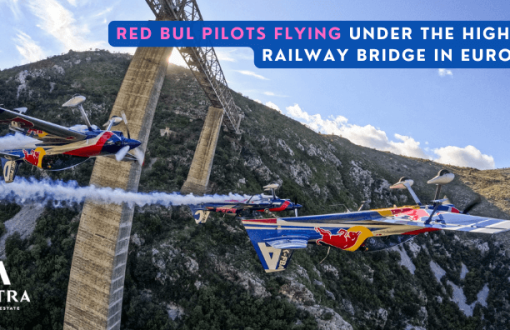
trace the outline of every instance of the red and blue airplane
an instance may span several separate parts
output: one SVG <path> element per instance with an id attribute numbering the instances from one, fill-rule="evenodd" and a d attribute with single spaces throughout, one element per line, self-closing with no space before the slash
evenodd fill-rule
<path id="1" fill-rule="evenodd" d="M 271 195 L 260 194 L 241 200 L 227 200 L 219 202 L 198 204 L 199 205 L 189 205 L 190 208 L 197 224 L 206 222 L 209 216 L 210 212 L 217 212 L 235 216 L 239 216 L 243 213 L 248 212 L 252 214 L 255 212 L 275 212 L 290 211 L 294 210 L 296 217 L 298 210 L 303 206 L 299 204 L 291 202 L 289 199 L 281 199 L 276 196 L 275 191 L 279 188 L 279 184 L 271 184 L 263 187 L 264 191 L 271 191 Z"/>
<path id="2" fill-rule="evenodd" d="M 446 199 L 438 199 L 441 190 L 441 186 L 450 182 L 454 179 L 454 174 L 442 169 L 437 176 L 427 182 L 437 186 L 435 197 L 431 205 L 423 205 L 412 189 L 413 180 L 404 177 L 389 188 L 396 189 L 407 189 L 411 194 L 417 205 L 353 212 L 308 216 L 241 220 L 266 272 L 275 272 L 285 270 L 289 263 L 294 250 L 306 248 L 308 244 L 313 244 L 331 246 L 347 251 L 374 251 L 386 249 L 412 239 L 416 235 L 427 232 L 443 230 L 489 234 L 497 234 L 510 230 L 510 221 L 470 215 L 468 213 L 479 201 L 471 203 L 461 212 Z"/>
<path id="3" fill-rule="evenodd" d="M 86 125 L 76 125 L 68 128 L 22 114 L 27 108 L 19 108 L 12 111 L 0 107 L 0 124 L 8 124 L 10 129 L 16 133 L 38 140 L 35 144 L 30 142 L 27 146 L 13 148 L 7 145 L 1 145 L 2 142 L 0 138 L 0 153 L 5 183 L 13 182 L 20 164 L 27 163 L 47 171 L 57 171 L 67 169 L 78 165 L 93 157 L 103 156 L 108 157 L 114 157 L 119 161 L 137 161 L 143 163 L 144 153 L 139 149 L 140 141 L 130 138 L 126 116 L 122 112 L 122 118 L 114 116 L 105 124 L 107 130 L 101 130 L 96 125 L 91 125 L 82 105 L 86 98 L 80 95 L 76 95 L 62 106 L 64 107 L 78 107 Z M 111 131 L 112 127 L 121 123 L 123 120 L 126 125 L 128 137 L 125 137 L 121 131 Z"/>

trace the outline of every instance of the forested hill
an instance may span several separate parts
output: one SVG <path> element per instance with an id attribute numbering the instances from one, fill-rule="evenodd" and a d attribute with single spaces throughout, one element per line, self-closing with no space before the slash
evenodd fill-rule
<path id="1" fill-rule="evenodd" d="M 377 253 L 345 252 L 333 248 L 326 259 L 327 248 L 314 246 L 296 252 L 286 273 L 265 274 L 242 226 L 232 217 L 212 216 L 205 225 L 197 226 L 186 207 L 167 209 L 152 205 L 135 212 L 126 279 L 122 321 L 122 329 L 450 329 L 507 329 L 510 322 L 510 246 L 507 235 L 492 237 L 471 234 L 438 232 L 422 235 L 400 247 Z M 425 160 L 408 158 L 355 145 L 340 137 L 319 134 L 280 113 L 234 92 L 234 99 L 246 116 L 241 124 L 242 135 L 221 131 L 210 181 L 210 193 L 260 193 L 264 185 L 275 182 L 281 183 L 278 196 L 295 200 L 304 205 L 301 215 L 345 211 L 338 203 L 355 210 L 363 200 L 372 208 L 413 203 L 405 191 L 389 191 L 389 186 L 403 176 L 413 178 L 418 196 L 426 202 L 433 197 L 434 188 L 425 183 L 445 166 Z M 81 206 L 56 208 L 4 203 L 0 204 L 0 256 L 5 242 L 4 261 L 11 277 L 12 286 L 30 291 L 31 304 L 18 311 L 1 311 L 0 326 L 6 329 L 61 329 L 73 248 L 80 217 Z M 86 96 L 85 108 L 92 123 L 100 125 L 106 122 L 132 56 L 101 51 L 74 52 L 0 72 L 0 102 L 8 108 L 27 106 L 29 115 L 69 126 L 80 122 L 80 115 L 60 106 L 76 92 Z M 186 178 L 208 106 L 208 100 L 188 69 L 170 65 L 156 111 L 140 184 L 140 191 L 178 191 Z M 481 193 L 483 202 L 471 213 L 510 219 L 510 170 L 483 171 L 447 166 L 458 178 L 442 191 L 461 209 Z M 77 180 L 81 186 L 88 184 L 94 161 L 90 161 L 72 170 L 46 174 L 24 164 L 19 174 L 26 177 Z M 0 133 L 7 133 L 6 127 L 2 127 Z"/>

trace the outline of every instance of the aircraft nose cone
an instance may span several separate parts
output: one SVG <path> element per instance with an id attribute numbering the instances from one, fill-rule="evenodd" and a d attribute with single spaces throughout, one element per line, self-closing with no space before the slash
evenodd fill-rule
<path id="1" fill-rule="evenodd" d="M 303 207 L 301 206 L 303 205 L 298 204 L 294 204 L 294 208 L 298 209 Z"/>
<path id="2" fill-rule="evenodd" d="M 130 150 L 136 148 L 141 145 L 141 142 L 137 140 L 131 139 L 126 139 L 124 144 L 130 147 Z"/>

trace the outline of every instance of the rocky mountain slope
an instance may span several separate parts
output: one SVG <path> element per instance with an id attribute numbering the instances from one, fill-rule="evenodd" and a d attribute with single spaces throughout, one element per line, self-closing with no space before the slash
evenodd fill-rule
<path id="1" fill-rule="evenodd" d="M 290 268 L 284 273 L 265 274 L 241 224 L 232 217 L 213 216 L 205 225 L 196 226 L 186 207 L 168 209 L 156 206 L 136 210 L 133 225 L 122 320 L 122 329 L 490 329 L 506 329 L 510 323 L 510 246 L 507 235 L 490 237 L 473 234 L 434 233 L 421 235 L 412 241 L 388 251 L 372 253 L 351 253 L 333 249 L 327 257 L 327 248 L 312 246 L 295 253 Z M 414 178 L 417 195 L 424 201 L 433 198 L 434 188 L 425 183 L 445 166 L 457 174 L 457 179 L 442 191 L 461 209 L 480 193 L 483 202 L 471 213 L 510 219 L 510 169 L 483 171 L 441 165 L 425 160 L 408 158 L 355 145 L 338 136 L 320 135 L 296 121 L 234 92 L 235 100 L 245 114 L 240 135 L 221 131 L 210 181 L 210 192 L 258 194 L 264 184 L 280 182 L 279 196 L 295 199 L 305 206 L 301 214 L 316 214 L 345 211 L 338 203 L 355 210 L 364 200 L 371 208 L 413 203 L 405 191 L 389 191 L 389 186 L 403 176 Z M 21 207 L 3 202 L 0 206 L 1 241 L 5 241 L 5 263 L 14 285 L 31 292 L 31 305 L 19 311 L 2 311 L 0 326 L 7 329 L 61 329 L 71 258 L 81 209 L 80 205 L 63 208 L 46 207 L 33 226 L 31 205 Z M 88 97 L 85 106 L 92 123 L 101 124 L 106 122 L 131 56 L 101 51 L 70 53 L 32 64 L 0 71 L 0 102 L 9 108 L 28 106 L 30 115 L 66 125 L 79 123 L 79 115 L 59 106 L 77 92 Z M 140 184 L 140 191 L 178 191 L 186 178 L 209 103 L 188 69 L 170 65 L 155 116 Z M 20 175 L 77 181 L 86 186 L 94 163 L 90 161 L 72 170 L 47 174 L 24 165 Z M 25 213 L 28 227 L 16 231 Z"/>

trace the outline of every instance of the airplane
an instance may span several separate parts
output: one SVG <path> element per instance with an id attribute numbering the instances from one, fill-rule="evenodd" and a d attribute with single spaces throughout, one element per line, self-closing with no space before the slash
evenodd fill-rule
<path id="1" fill-rule="evenodd" d="M 105 124 L 106 130 L 101 130 L 96 125 L 91 125 L 82 104 L 87 98 L 77 94 L 61 106 L 66 107 L 77 107 L 86 125 L 76 125 L 68 128 L 25 115 L 26 108 L 18 108 L 13 111 L 0 107 L 0 124 L 8 124 L 10 130 L 37 140 L 34 144 L 29 144 L 21 148 L 19 146 L 11 150 L 8 146 L 0 146 L 0 155 L 2 163 L 4 180 L 7 184 L 13 182 L 20 165 L 26 163 L 48 171 L 58 171 L 68 169 L 78 165 L 93 157 L 105 156 L 114 157 L 119 161 L 137 161 L 142 165 L 144 157 L 143 152 L 137 148 L 142 142 L 130 138 L 127 118 L 122 111 L 122 117 L 114 116 Z M 127 131 L 127 138 L 119 131 L 111 131 L 112 127 L 121 123 L 125 123 Z"/>
<path id="2" fill-rule="evenodd" d="M 437 185 L 435 196 L 430 205 L 423 205 L 411 187 L 415 181 L 403 176 L 391 189 L 407 189 L 415 201 L 416 205 L 378 209 L 363 211 L 295 217 L 276 217 L 264 219 L 245 219 L 241 220 L 255 249 L 264 269 L 267 273 L 282 271 L 286 269 L 295 250 L 306 248 L 308 244 L 314 244 L 338 248 L 347 251 L 377 251 L 386 249 L 405 242 L 422 233 L 444 230 L 488 234 L 497 234 L 510 230 L 510 221 L 479 216 L 471 216 L 468 212 L 482 200 L 472 201 L 462 212 L 458 209 L 446 198 L 438 199 L 442 186 L 451 182 L 455 176 L 447 170 L 441 170 L 436 176 L 426 183 Z"/>
<path id="3" fill-rule="evenodd" d="M 197 224 L 204 223 L 206 222 L 211 212 L 217 212 L 235 216 L 245 215 L 246 211 L 252 214 L 255 212 L 278 212 L 291 210 L 295 210 L 295 216 L 298 217 L 298 210 L 303 206 L 292 202 L 288 199 L 281 199 L 276 196 L 275 191 L 279 188 L 279 184 L 271 184 L 263 187 L 264 191 L 271 191 L 271 195 L 260 194 L 251 196 L 249 199 L 237 200 L 226 200 L 221 202 L 197 204 L 198 205 L 189 205 L 190 208 Z"/>

